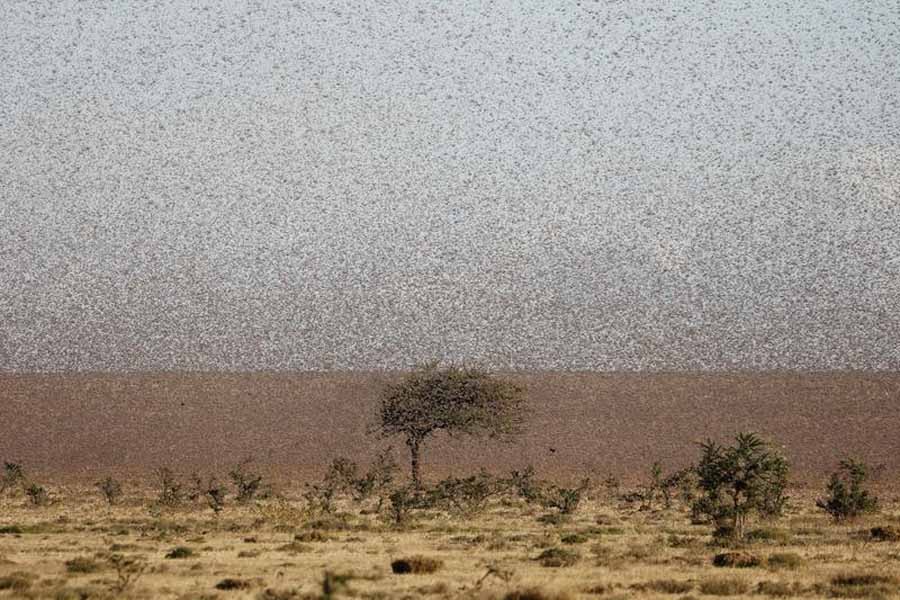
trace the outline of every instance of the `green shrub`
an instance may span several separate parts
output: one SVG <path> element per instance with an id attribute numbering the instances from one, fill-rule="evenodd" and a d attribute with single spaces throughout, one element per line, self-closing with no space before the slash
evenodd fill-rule
<path id="1" fill-rule="evenodd" d="M 875 512 L 878 507 L 877 498 L 870 493 L 864 486 L 868 476 L 868 467 L 862 462 L 850 458 L 841 461 L 838 471 L 832 473 L 828 484 L 826 488 L 827 496 L 816 501 L 816 505 L 830 515 L 836 521 L 842 521 L 855 518 L 865 513 Z"/>
<path id="2" fill-rule="evenodd" d="M 705 516 L 713 522 L 720 531 L 730 531 L 732 537 L 743 540 L 748 519 L 755 513 L 770 516 L 780 515 L 786 502 L 785 489 L 787 484 L 788 462 L 771 444 L 765 442 L 754 433 L 739 433 L 732 447 L 722 446 L 712 441 L 701 444 L 702 456 L 695 469 L 701 494 L 692 507 L 695 516 Z"/>
<path id="3" fill-rule="evenodd" d="M 472 516 L 484 511 L 487 507 L 490 500 L 502 492 L 503 486 L 497 479 L 486 472 L 482 471 L 476 475 L 464 478 L 451 477 L 441 481 L 432 489 L 428 493 L 428 501 L 430 505 L 443 507 L 458 515 L 467 516 Z"/>

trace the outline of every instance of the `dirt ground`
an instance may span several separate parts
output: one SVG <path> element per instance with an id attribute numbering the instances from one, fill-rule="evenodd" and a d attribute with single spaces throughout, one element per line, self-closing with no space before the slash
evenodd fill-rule
<path id="1" fill-rule="evenodd" d="M 483 467 L 503 471 L 532 464 L 542 477 L 633 476 L 644 473 L 652 460 L 674 469 L 695 459 L 697 441 L 710 437 L 726 438 L 738 430 L 755 430 L 783 444 L 796 474 L 819 482 L 845 454 L 856 455 L 873 465 L 881 465 L 885 474 L 900 477 L 900 374 L 842 373 L 670 374 L 546 372 L 508 374 L 525 386 L 532 412 L 526 435 L 511 445 L 437 436 L 426 444 L 424 468 L 437 475 L 464 473 Z M 194 468 L 222 468 L 251 454 L 258 462 L 298 477 L 317 476 L 332 458 L 341 454 L 362 461 L 390 443 L 402 451 L 402 440 L 381 440 L 366 433 L 375 416 L 379 389 L 397 373 L 161 374 L 0 375 L 0 459 L 15 459 L 58 478 L 89 478 L 113 470 L 140 475 L 161 464 Z"/>

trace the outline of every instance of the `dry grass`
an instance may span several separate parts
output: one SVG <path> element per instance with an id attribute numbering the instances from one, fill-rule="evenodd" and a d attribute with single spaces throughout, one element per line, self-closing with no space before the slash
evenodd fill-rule
<path id="1" fill-rule="evenodd" d="M 48 507 L 33 509 L 22 495 L 0 497 L 0 559 L 0 598 L 66 598 L 308 600 L 326 597 L 520 600 L 636 599 L 725 597 L 730 598 L 900 598 L 900 542 L 878 540 L 869 533 L 876 527 L 896 526 L 900 513 L 894 494 L 883 493 L 883 512 L 850 524 L 836 524 L 812 506 L 817 490 L 792 490 L 792 507 L 784 519 L 765 525 L 742 546 L 725 549 L 712 543 L 711 527 L 691 524 L 686 508 L 678 504 L 670 510 L 642 511 L 609 498 L 601 488 L 593 491 L 575 514 L 559 525 L 539 522 L 542 512 L 513 498 L 497 498 L 477 519 L 427 510 L 411 525 L 399 529 L 368 505 L 341 498 L 336 516 L 313 518 L 304 509 L 301 483 L 282 487 L 283 497 L 241 505 L 232 502 L 217 518 L 201 501 L 176 508 L 148 509 L 155 493 L 146 482 L 131 480 L 123 502 L 110 507 L 86 484 L 58 485 L 48 479 L 59 501 Z M 714 566 L 714 556 L 725 553 L 754 560 L 737 560 L 725 566 Z M 279 506 L 277 519 L 262 506 Z"/>

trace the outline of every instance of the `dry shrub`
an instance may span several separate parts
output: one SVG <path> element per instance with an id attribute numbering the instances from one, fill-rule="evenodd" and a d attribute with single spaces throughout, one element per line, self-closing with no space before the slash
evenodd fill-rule
<path id="1" fill-rule="evenodd" d="M 327 542 L 330 538 L 318 529 L 314 529 L 299 533 L 294 536 L 294 540 L 298 542 L 304 542 L 308 543 L 313 542 Z"/>
<path id="2" fill-rule="evenodd" d="M 502 600 L 571 600 L 572 596 L 568 592 L 562 591 L 549 591 L 539 587 L 531 587 L 509 591 L 502 598 Z"/>
<path id="3" fill-rule="evenodd" d="M 294 541 L 287 544 L 277 547 L 275 550 L 292 554 L 299 554 L 308 552 L 312 549 L 310 546 Z"/>
<path id="4" fill-rule="evenodd" d="M 864 598 L 878 600 L 882 598 L 894 597 L 898 590 L 897 579 L 892 576 L 868 573 L 848 573 L 835 576 L 831 579 L 830 596 L 840 598 Z"/>
<path id="5" fill-rule="evenodd" d="M 4 576 L 0 577 L 0 590 L 9 590 L 13 592 L 23 592 L 27 590 L 31 587 L 32 580 L 35 579 L 35 575 L 28 573 L 17 572 Z"/>
<path id="6" fill-rule="evenodd" d="M 577 563 L 580 558 L 579 553 L 567 549 L 556 547 L 545 549 L 536 559 L 544 567 L 554 568 L 571 566 Z"/>
<path id="7" fill-rule="evenodd" d="M 692 582 L 668 579 L 664 580 L 655 580 L 632 585 L 631 588 L 638 591 L 649 592 L 654 592 L 664 594 L 686 594 L 694 589 L 694 585 Z"/>
<path id="8" fill-rule="evenodd" d="M 758 583 L 756 590 L 757 594 L 775 597 L 796 597 L 801 595 L 806 591 L 802 584 L 797 582 L 763 581 Z"/>
<path id="9" fill-rule="evenodd" d="M 165 556 L 166 559 L 182 559 L 189 558 L 195 555 L 194 550 L 188 547 L 184 546 L 178 546 L 169 551 Z"/>
<path id="10" fill-rule="evenodd" d="M 728 596 L 744 594 L 748 593 L 750 587 L 747 582 L 737 579 L 727 578 L 729 579 L 713 579 L 700 582 L 699 591 L 703 594 L 717 596 Z"/>
<path id="11" fill-rule="evenodd" d="M 791 552 L 784 552 L 782 553 L 775 553 L 769 556 L 766 562 L 768 567 L 772 569 L 796 569 L 803 565 L 803 559 L 799 554 Z"/>
<path id="12" fill-rule="evenodd" d="M 94 573 L 101 570 L 101 565 L 96 561 L 88 557 L 76 557 L 65 562 L 67 572 L 72 573 Z"/>
<path id="13" fill-rule="evenodd" d="M 759 557 L 751 553 L 737 551 L 739 552 L 727 552 L 718 554 L 713 557 L 712 564 L 717 567 L 744 568 L 759 567 L 762 561 Z"/>
<path id="14" fill-rule="evenodd" d="M 900 541 L 900 528 L 889 525 L 884 526 L 878 526 L 871 528 L 869 532 L 872 539 L 878 541 L 884 541 L 893 542 Z"/>
<path id="15" fill-rule="evenodd" d="M 214 588 L 225 591 L 234 590 L 243 590 L 251 588 L 251 583 L 245 580 L 234 578 L 225 578 L 217 583 Z"/>
<path id="16" fill-rule="evenodd" d="M 757 528 L 752 530 L 745 535 L 748 542 L 763 542 L 781 545 L 786 545 L 791 543 L 792 535 L 790 531 L 782 528 L 766 527 L 762 528 Z"/>
<path id="17" fill-rule="evenodd" d="M 423 574 L 434 573 L 443 566 L 443 562 L 433 558 L 418 555 L 403 559 L 398 559 L 391 562 L 391 569 L 394 574 Z"/>

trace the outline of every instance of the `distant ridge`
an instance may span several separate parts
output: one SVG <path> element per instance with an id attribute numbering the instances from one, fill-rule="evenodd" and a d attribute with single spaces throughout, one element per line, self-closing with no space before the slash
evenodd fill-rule
<path id="1" fill-rule="evenodd" d="M 482 466 L 498 471 L 534 464 L 542 475 L 613 474 L 626 477 L 643 473 L 654 459 L 672 467 L 692 461 L 697 452 L 693 442 L 709 437 L 722 438 L 742 429 L 754 429 L 781 442 L 800 476 L 819 479 L 841 457 L 849 453 L 883 466 L 891 477 L 900 473 L 900 373 L 650 373 L 520 372 L 507 375 L 526 385 L 533 412 L 528 433 L 514 445 L 440 438 L 427 446 L 424 465 L 429 474 L 461 472 Z M 185 468 L 220 468 L 250 454 L 262 463 L 287 467 L 301 474 L 317 474 L 335 455 L 346 455 L 362 461 L 387 442 L 365 434 L 373 418 L 379 388 L 397 372 L 268 373 L 0 374 L 0 459 L 18 459 L 35 468 L 53 471 L 97 472 L 106 469 L 147 469 L 164 464 Z M 393 440 L 399 460 L 406 459 L 402 440 Z"/>

